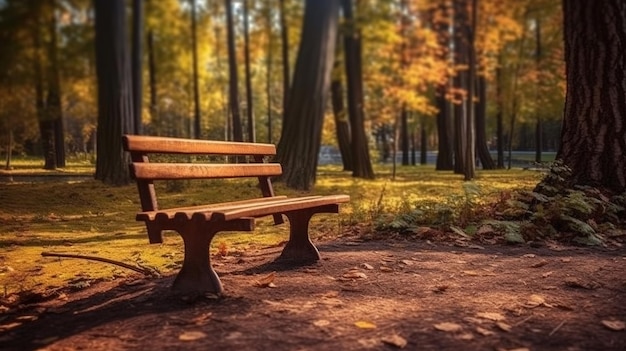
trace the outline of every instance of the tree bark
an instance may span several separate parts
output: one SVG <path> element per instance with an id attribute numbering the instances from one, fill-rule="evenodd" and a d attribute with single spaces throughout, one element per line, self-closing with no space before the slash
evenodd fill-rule
<path id="1" fill-rule="evenodd" d="M 352 176 L 360 178 L 373 179 L 375 176 L 370 159 L 368 142 L 364 126 L 365 120 L 363 109 L 364 105 L 364 100 L 362 72 L 361 38 L 359 29 L 356 25 L 351 0 L 341 0 L 342 9 L 346 24 L 346 29 L 344 35 L 344 46 L 348 103 L 348 109 L 350 122 L 351 146 Z"/>
<path id="2" fill-rule="evenodd" d="M 282 178 L 288 187 L 303 190 L 309 190 L 315 182 L 324 112 L 329 88 L 336 41 L 339 8 L 337 0 L 320 1 L 316 0 L 306 0 L 304 20 L 299 50 L 295 68 L 294 79 L 276 157 L 283 167 L 283 173 Z"/>
<path id="3" fill-rule="evenodd" d="M 286 22 L 285 3 L 286 0 L 279 0 L 279 11 L 281 34 L 282 44 L 281 49 L 282 57 L 283 79 L 283 119 L 285 116 L 289 99 L 290 87 L 290 75 L 289 52 L 289 41 L 288 26 Z"/>
<path id="4" fill-rule="evenodd" d="M 134 131 L 132 115 L 132 99 L 131 68 L 126 31 L 126 21 L 124 0 L 95 0 L 95 24 L 96 70 L 98 85 L 98 117 L 97 140 L 97 154 L 95 178 L 108 184 L 117 185 L 124 185 L 130 183 L 128 166 L 129 156 L 122 150 L 122 135 Z"/>
<path id="5" fill-rule="evenodd" d="M 198 65 L 197 40 L 197 17 L 196 0 L 190 0 L 191 4 L 191 24 L 192 58 L 192 77 L 193 85 L 194 107 L 194 126 L 193 130 L 195 139 L 201 139 L 201 121 L 200 98 L 199 88 Z"/>
<path id="6" fill-rule="evenodd" d="M 502 89 L 502 75 L 501 68 L 498 67 L 496 70 L 496 110 L 496 120 L 497 152 L 497 169 L 504 169 L 504 132 L 503 121 L 504 105 Z M 501 56 L 499 60 L 501 63 Z"/>
<path id="7" fill-rule="evenodd" d="M 446 78 L 444 82 L 440 84 L 436 87 L 435 102 L 438 109 L 438 113 L 436 118 L 437 124 L 438 146 L 438 151 L 436 163 L 436 170 L 454 170 L 453 151 L 453 130 L 452 107 L 450 102 L 446 96 L 448 88 L 450 85 L 450 78 Z M 432 24 L 437 34 L 438 45 L 441 51 L 440 58 L 447 62 L 450 60 L 450 36 L 449 32 L 450 26 L 448 21 L 450 8 L 447 1 L 440 1 L 436 11 L 440 12 L 439 16 L 430 16 L 433 18 L 440 18 Z"/>
<path id="8" fill-rule="evenodd" d="M 475 104 L 476 128 L 476 147 L 477 155 L 482 165 L 482 168 L 488 170 L 495 169 L 495 165 L 490 153 L 487 143 L 486 130 L 487 88 L 487 82 L 484 76 L 478 76 L 477 83 L 478 98 Z"/>
<path id="9" fill-rule="evenodd" d="M 618 193 L 626 192 L 626 120 L 626 57 L 626 3 L 621 0 L 579 1 L 563 0 L 564 20 L 565 53 L 567 84 L 566 98 L 560 149 L 556 156 L 572 169 L 572 180 L 574 184 L 596 186 Z"/>
<path id="10" fill-rule="evenodd" d="M 152 28 L 148 32 L 147 41 L 149 78 L 150 98 L 150 115 L 152 124 L 156 131 L 156 135 L 161 135 L 162 130 L 161 126 L 162 122 L 158 113 L 157 90 L 156 71 L 156 67 L 154 47 L 154 34 Z"/>
<path id="11" fill-rule="evenodd" d="M 350 127 L 347 114 L 344 103 L 343 87 L 341 79 L 341 71 L 340 67 L 341 63 L 339 59 L 339 54 L 337 54 L 334 65 L 331 86 L 331 99 L 336 131 L 336 136 L 342 160 L 344 171 L 351 171 L 352 169 L 350 132 Z"/>
<path id="12" fill-rule="evenodd" d="M 254 114 L 253 104 L 251 76 L 250 61 L 249 29 L 249 0 L 243 0 L 244 42 L 245 77 L 246 93 L 246 109 L 248 125 L 248 141 L 255 142 L 256 138 Z"/>
<path id="13" fill-rule="evenodd" d="M 236 141 L 243 141 L 243 134 L 239 104 L 238 87 L 238 79 L 235 46 L 234 27 L 233 20 L 232 5 L 231 0 L 225 0 L 227 23 L 227 34 L 229 66 L 229 107 L 232 118 L 233 138 Z"/>
<path id="14" fill-rule="evenodd" d="M 143 49 L 142 44 L 144 21 L 144 15 L 143 0 L 133 0 L 133 5 L 132 9 L 133 13 L 132 26 L 132 52 L 131 56 L 132 62 L 133 116 L 134 120 L 135 134 L 142 134 L 143 132 L 142 112 L 143 102 L 143 74 L 142 63 Z"/>

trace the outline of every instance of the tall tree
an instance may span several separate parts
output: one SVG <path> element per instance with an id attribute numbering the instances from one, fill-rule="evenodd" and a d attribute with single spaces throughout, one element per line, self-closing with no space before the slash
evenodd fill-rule
<path id="1" fill-rule="evenodd" d="M 563 0 L 566 74 L 567 86 L 561 144 L 557 157 L 572 169 L 572 181 L 576 184 L 597 186 L 619 193 L 626 191 L 626 124 L 626 58 L 626 2 L 619 0 L 600 0 L 592 2 L 587 1 Z"/>
<path id="2" fill-rule="evenodd" d="M 130 180 L 128 169 L 128 155 L 122 150 L 122 134 L 133 132 L 132 103 L 131 65 L 130 61 L 126 29 L 125 0 L 95 0 L 95 25 L 96 69 L 98 85 L 98 118 L 97 141 L 97 154 L 95 178 L 108 184 L 119 185 L 128 184 Z"/>
<path id="3" fill-rule="evenodd" d="M 143 0 L 133 0 L 132 15 L 132 51 L 131 55 L 132 65 L 132 88 L 133 104 L 134 134 L 142 134 L 142 129 L 143 125 L 142 120 L 143 95 L 142 62 L 143 50 L 142 45 L 144 21 L 144 15 Z"/>
<path id="4" fill-rule="evenodd" d="M 279 11 L 281 34 L 282 43 L 281 48 L 282 57 L 283 79 L 283 116 L 286 114 L 289 97 L 290 87 L 290 75 L 289 52 L 289 32 L 287 23 L 286 16 L 285 0 L 279 0 Z"/>
<path id="5" fill-rule="evenodd" d="M 229 71 L 229 105 L 230 113 L 232 118 L 233 138 L 236 141 L 243 141 L 243 133 L 239 103 L 238 88 L 238 78 L 236 61 L 235 40 L 232 3 L 231 0 L 225 0 L 227 23 L 227 39 Z"/>
<path id="6" fill-rule="evenodd" d="M 542 154 L 543 142 L 542 138 L 543 130 L 542 119 L 539 110 L 538 97 L 539 99 L 539 86 L 537 86 L 535 100 L 535 113 L 536 117 L 535 140 L 535 162 L 542 162 Z M 535 51 L 535 58 L 536 70 L 539 71 L 541 67 L 541 20 L 538 14 L 535 19 L 535 42 L 536 46 Z M 537 85 L 541 84 L 538 80 Z"/>
<path id="7" fill-rule="evenodd" d="M 245 72 L 246 98 L 246 108 L 248 127 L 248 141 L 252 142 L 256 142 L 255 122 L 254 117 L 252 83 L 250 55 L 249 21 L 249 0 L 243 0 L 243 13 L 244 35 L 244 50 Z"/>
<path id="8" fill-rule="evenodd" d="M 197 31 L 197 7 L 196 0 L 190 0 L 191 4 L 191 27 L 192 49 L 192 72 L 194 104 L 194 136 L 197 140 L 201 138 L 201 123 L 200 100 L 199 88 L 198 67 Z"/>
<path id="9" fill-rule="evenodd" d="M 436 165 L 436 170 L 453 170 L 454 166 L 453 158 L 452 127 L 452 110 L 450 102 L 447 97 L 448 90 L 450 85 L 450 78 L 446 77 L 436 86 L 435 96 L 436 104 L 438 111 L 436 118 L 437 122 L 438 144 L 438 151 Z M 437 36 L 437 41 L 440 51 L 439 59 L 443 61 L 448 62 L 450 58 L 450 36 L 449 32 L 450 28 L 450 7 L 447 0 L 440 0 L 439 4 L 436 11 L 436 16 L 432 16 L 433 20 L 433 27 Z"/>
<path id="10" fill-rule="evenodd" d="M 285 116 L 276 158 L 283 166 L 283 179 L 290 188 L 307 190 L 311 188 L 315 181 L 320 146 L 324 112 L 331 78 L 331 73 L 335 50 L 338 21 L 339 4 L 337 0 L 320 1 L 316 0 L 306 0 L 304 19 L 299 49 L 295 67 L 294 78 Z"/>
<path id="11" fill-rule="evenodd" d="M 46 99 L 46 108 L 47 120 L 53 124 L 54 132 L 54 155 L 57 167 L 65 167 L 65 139 L 62 107 L 61 100 L 61 83 L 59 61 L 57 33 L 56 4 L 56 0 L 48 0 L 48 14 L 49 42 L 47 55 L 48 57 L 48 93 Z"/>
<path id="12" fill-rule="evenodd" d="M 351 154 L 351 167 L 353 177 L 373 179 L 375 176 L 370 160 L 368 143 L 364 126 L 365 120 L 363 108 L 364 108 L 364 101 L 362 67 L 361 38 L 360 30 L 357 25 L 352 6 L 352 0 L 341 0 L 342 9 L 346 23 L 346 27 L 344 31 L 344 47 L 346 74 L 349 118 L 350 122 Z"/>
<path id="13" fill-rule="evenodd" d="M 342 160 L 343 168 L 344 171 L 352 171 L 350 127 L 347 113 L 344 102 L 344 91 L 342 79 L 342 75 L 343 71 L 341 67 L 342 61 L 340 51 L 341 45 L 337 45 L 337 52 L 333 68 L 331 87 L 331 99 L 335 125 L 335 132 Z"/>

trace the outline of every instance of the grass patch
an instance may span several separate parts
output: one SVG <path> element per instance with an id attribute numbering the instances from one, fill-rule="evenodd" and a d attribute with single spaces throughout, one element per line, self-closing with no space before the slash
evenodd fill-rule
<path id="1" fill-rule="evenodd" d="M 112 279 L 131 273 L 127 270 L 103 263 L 74 259 L 41 258 L 42 251 L 69 253 L 105 257 L 110 259 L 152 267 L 166 274 L 178 269 L 183 258 L 182 242 L 176 233 L 166 232 L 165 244 L 149 246 L 143 223 L 134 221 L 135 214 L 140 208 L 136 186 L 110 187 L 94 180 L 52 181 L 33 183 L 4 183 L 0 189 L 0 285 L 5 295 L 24 290 L 50 289 L 56 287 L 84 285 L 95 279 Z M 443 209 L 450 212 L 450 220 L 458 219 L 468 201 L 489 201 L 498 197 L 501 192 L 532 189 L 543 175 L 539 172 L 518 170 L 479 171 L 477 179 L 469 184 L 480 189 L 475 198 L 468 197 L 467 184 L 461 176 L 446 172 L 436 172 L 432 166 L 399 167 L 395 181 L 391 181 L 391 166 L 376 166 L 377 180 L 370 181 L 354 178 L 337 166 L 324 166 L 319 169 L 318 181 L 312 194 L 349 194 L 352 202 L 343 206 L 340 215 L 316 215 L 311 224 L 311 234 L 317 240 L 337 237 L 347 225 L 370 225 L 387 214 L 420 208 L 426 220 Z M 164 208 L 235 200 L 259 196 L 260 192 L 253 180 L 231 180 L 201 181 L 186 182 L 181 191 L 167 191 L 166 183 L 157 183 L 160 205 Z M 257 231 L 250 233 L 219 233 L 213 241 L 212 252 L 220 247 L 231 253 L 276 245 L 288 238 L 288 225 L 273 226 L 270 218 L 259 220 Z M 295 196 L 308 194 L 285 188 L 283 183 L 275 183 L 276 194 Z M 87 174 L 94 171 L 90 166 L 82 165 L 77 167 Z M 67 172 L 76 171 L 73 165 Z"/>

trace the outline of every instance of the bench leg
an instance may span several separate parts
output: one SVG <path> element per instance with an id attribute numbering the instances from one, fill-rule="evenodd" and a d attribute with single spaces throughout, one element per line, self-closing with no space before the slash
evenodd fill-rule
<path id="1" fill-rule="evenodd" d="M 221 282 L 217 274 L 211 266 L 209 249 L 211 242 L 217 231 L 208 228 L 198 223 L 189 223 L 190 225 L 178 231 L 182 238 L 184 243 L 184 261 L 181 269 L 174 281 L 172 288 L 175 292 L 187 295 L 199 295 L 207 293 L 221 294 L 223 290 Z"/>
<path id="2" fill-rule="evenodd" d="M 290 229 L 290 233 L 289 240 L 276 262 L 284 262 L 306 264 L 315 262 L 321 259 L 319 252 L 310 239 L 308 231 L 309 222 L 312 216 L 319 211 L 312 210 L 306 211 L 297 211 L 285 213 L 289 221 Z"/>

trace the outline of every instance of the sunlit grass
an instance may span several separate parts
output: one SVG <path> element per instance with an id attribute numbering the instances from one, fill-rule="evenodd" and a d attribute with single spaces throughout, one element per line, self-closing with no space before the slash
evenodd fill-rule
<path id="1" fill-rule="evenodd" d="M 25 289 L 40 289 L 71 284 L 78 278 L 91 279 L 101 278 L 110 279 L 128 274 L 127 270 L 103 263 L 74 259 L 42 258 L 41 251 L 70 253 L 104 257 L 129 263 L 137 263 L 158 268 L 163 274 L 177 270 L 182 259 L 182 244 L 177 234 L 168 232 L 163 245 L 149 245 L 143 223 L 134 221 L 135 214 L 140 208 L 136 187 L 132 185 L 121 187 L 109 187 L 91 179 L 72 182 L 53 181 L 30 183 L 5 183 L 0 185 L 0 288 L 9 293 Z M 391 176 L 391 167 L 378 165 L 375 170 L 378 176 L 376 180 L 353 179 L 349 172 L 343 172 L 339 166 L 320 166 L 317 182 L 312 194 L 349 194 L 352 202 L 342 205 L 341 214 L 317 215 L 311 225 L 311 233 L 315 240 L 330 239 L 340 234 L 342 228 L 353 224 L 368 225 L 380 212 L 391 213 L 403 209 L 445 204 L 457 206 L 465 196 L 463 177 L 449 172 L 437 172 L 430 166 L 398 167 L 395 181 Z M 183 191 L 168 193 L 165 184 L 157 184 L 160 206 L 164 208 L 234 200 L 260 196 L 260 192 L 253 180 L 186 181 Z M 287 225 L 273 226 L 270 218 L 260 220 L 254 233 L 219 233 L 213 241 L 212 250 L 222 245 L 232 252 L 276 245 L 288 238 Z M 517 170 L 499 170 L 495 171 L 479 171 L 475 183 L 485 201 L 497 197 L 501 191 L 533 188 L 541 176 L 540 172 Z M 308 192 L 289 190 L 281 183 L 275 183 L 275 192 L 282 195 L 299 196 Z M 87 174 L 94 170 L 82 164 Z"/>

